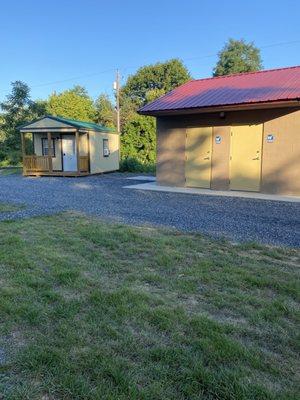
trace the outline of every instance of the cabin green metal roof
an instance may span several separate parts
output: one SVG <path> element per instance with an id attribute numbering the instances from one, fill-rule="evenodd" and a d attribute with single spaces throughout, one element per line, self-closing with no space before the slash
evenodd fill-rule
<path id="1" fill-rule="evenodd" d="M 45 116 L 36 120 L 29 122 L 18 127 L 16 128 L 21 129 L 22 129 L 27 127 L 36 122 L 42 120 L 46 118 L 66 124 L 79 129 L 83 129 L 95 131 L 100 132 L 106 132 L 117 133 L 115 129 L 106 127 L 95 123 L 77 120 L 62 117 L 58 116 L 46 115 Z"/>
<path id="2" fill-rule="evenodd" d="M 89 129 L 87 130 L 92 130 L 102 132 L 111 132 L 115 131 L 114 129 L 105 127 L 105 126 L 90 122 L 88 122 L 77 120 L 69 119 L 61 117 L 49 115 L 44 116 L 47 118 L 51 118 L 60 122 L 65 123 L 71 125 L 75 127 Z"/>

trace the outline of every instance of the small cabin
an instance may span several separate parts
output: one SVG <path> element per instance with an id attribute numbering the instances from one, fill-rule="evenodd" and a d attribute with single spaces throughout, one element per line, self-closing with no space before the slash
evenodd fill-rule
<path id="1" fill-rule="evenodd" d="M 119 170 L 119 135 L 115 130 L 94 123 L 75 120 L 54 116 L 48 115 L 44 117 L 21 126 L 19 128 L 21 135 L 23 162 L 23 175 L 72 176 L 81 176 Z"/>

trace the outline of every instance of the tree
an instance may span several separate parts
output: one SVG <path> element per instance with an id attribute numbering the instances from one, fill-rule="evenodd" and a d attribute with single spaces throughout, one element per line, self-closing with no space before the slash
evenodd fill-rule
<path id="1" fill-rule="evenodd" d="M 133 75 L 128 78 L 126 83 L 122 89 L 120 101 L 121 105 L 121 156 L 123 169 L 127 168 L 131 170 L 138 169 L 145 170 L 147 166 L 153 165 L 156 158 L 156 127 L 154 118 L 138 115 L 136 112 L 139 107 L 161 96 L 180 85 L 191 79 L 189 72 L 180 60 L 176 59 L 172 59 L 163 63 L 159 63 L 142 67 Z"/>
<path id="2" fill-rule="evenodd" d="M 79 120 L 90 122 L 92 122 L 95 116 L 95 108 L 92 99 L 88 95 L 86 89 L 80 86 L 75 86 L 73 89 L 67 90 L 59 94 L 53 93 L 49 98 L 47 102 L 46 109 L 48 114 Z"/>
<path id="3" fill-rule="evenodd" d="M 12 82 L 12 91 L 7 97 L 6 101 L 2 102 L 0 105 L 2 112 L 3 112 L 0 119 L 0 134 L 1 150 L 0 159 L 7 159 L 10 163 L 15 163 L 19 161 L 21 156 L 20 147 L 20 134 L 17 127 L 35 118 L 37 118 L 44 114 L 45 108 L 42 102 L 33 102 L 30 97 L 30 89 L 28 85 L 21 81 Z"/>
<path id="4" fill-rule="evenodd" d="M 116 126 L 116 111 L 111 101 L 107 95 L 105 94 L 101 94 L 95 102 L 95 114 L 94 121 L 99 124 L 109 127 L 113 127 L 112 128 Z"/>
<path id="5" fill-rule="evenodd" d="M 191 77 L 187 69 L 179 59 L 172 59 L 163 63 L 158 63 L 140 68 L 134 75 L 130 76 L 122 90 L 123 96 L 128 98 L 138 107 L 139 107 L 145 104 L 151 99 L 155 98 L 155 95 L 162 95 L 180 85 L 191 79 Z"/>
<path id="6" fill-rule="evenodd" d="M 237 73 L 256 71 L 262 69 L 262 62 L 261 58 L 260 51 L 253 43 L 247 43 L 243 40 L 238 40 L 230 39 L 228 41 L 220 52 L 218 56 L 219 58 L 213 72 L 213 76 L 219 76 Z"/>
<path id="7" fill-rule="evenodd" d="M 145 165 L 150 164 L 154 164 L 156 157 L 156 128 L 155 119 L 151 117 L 147 117 L 136 114 L 135 117 L 126 123 L 123 129 L 123 133 L 121 136 L 121 156 L 122 160 L 129 158 L 134 159 L 139 163 Z"/>

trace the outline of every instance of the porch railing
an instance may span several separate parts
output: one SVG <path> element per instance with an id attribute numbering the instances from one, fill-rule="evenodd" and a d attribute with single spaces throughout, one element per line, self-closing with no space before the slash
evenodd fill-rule
<path id="1" fill-rule="evenodd" d="M 23 168 L 25 173 L 30 172 L 48 172 L 50 171 L 49 164 L 49 160 L 48 156 L 26 155 L 23 159 Z M 87 156 L 80 156 L 79 159 L 79 168 L 80 172 L 89 172 L 89 157 Z"/>
<path id="2" fill-rule="evenodd" d="M 46 156 L 40 156 L 33 155 L 29 156 L 24 156 L 23 161 L 23 167 L 25 172 L 29 171 L 38 172 L 42 172 L 49 171 L 49 158 Z"/>

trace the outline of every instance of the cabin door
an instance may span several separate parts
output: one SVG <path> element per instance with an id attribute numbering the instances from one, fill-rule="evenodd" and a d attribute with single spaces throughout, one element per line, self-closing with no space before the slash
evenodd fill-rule
<path id="1" fill-rule="evenodd" d="M 186 186 L 204 188 L 210 188 L 211 178 L 211 164 L 212 142 L 212 127 L 202 127 L 198 128 L 188 128 L 186 134 L 186 157 L 185 170 Z"/>
<path id="2" fill-rule="evenodd" d="M 62 138 L 62 143 L 63 165 L 63 170 L 66 171 L 77 171 L 77 167 L 76 148 L 75 135 L 63 135 Z"/>
<path id="3" fill-rule="evenodd" d="M 231 127 L 230 163 L 230 190 L 260 191 L 261 171 L 262 134 L 262 124 L 257 125 L 235 126 Z"/>

